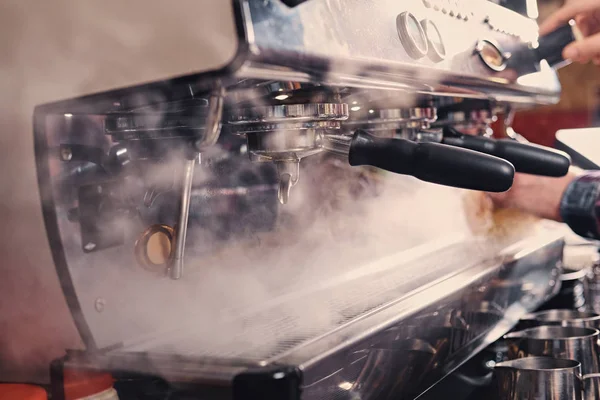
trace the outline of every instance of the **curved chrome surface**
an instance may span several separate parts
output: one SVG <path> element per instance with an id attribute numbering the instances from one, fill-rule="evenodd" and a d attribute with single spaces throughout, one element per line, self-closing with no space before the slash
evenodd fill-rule
<path id="1" fill-rule="evenodd" d="M 467 266 L 462 270 L 421 286 L 409 293 L 348 322 L 338 329 L 315 338 L 284 353 L 262 360 L 218 358 L 170 355 L 138 347 L 121 348 L 94 354 L 72 353 L 65 364 L 70 368 L 90 367 L 142 373 L 162 377 L 172 382 L 189 381 L 200 385 L 214 383 L 227 387 L 235 381 L 235 377 L 248 371 L 259 371 L 270 366 L 292 366 L 301 370 L 303 379 L 301 390 L 303 399 L 351 399 L 357 396 L 367 399 L 398 398 L 414 398 L 451 372 L 480 350 L 496 340 L 513 327 L 521 316 L 535 308 L 556 291 L 556 278 L 564 244 L 561 237 L 552 234 L 522 241 L 504 253 L 504 257 L 491 262 Z M 309 297 L 318 299 L 322 291 L 316 291 Z M 309 307 L 309 301 L 306 297 L 302 303 Z M 331 292 L 331 288 L 322 288 L 326 292 Z"/>
<path id="2" fill-rule="evenodd" d="M 411 398 L 417 396 L 489 344 L 498 339 L 515 325 L 521 316 L 538 306 L 558 289 L 556 285 L 563 243 L 561 238 L 551 235 L 516 245 L 503 261 L 470 267 L 453 276 L 442 279 L 386 306 L 332 334 L 323 337 L 295 350 L 276 362 L 301 364 L 305 380 L 304 391 L 306 398 L 323 398 L 325 393 L 350 398 L 356 395 L 369 397 L 373 390 L 363 376 L 352 371 L 361 370 L 375 370 L 366 356 L 360 369 L 352 359 L 352 354 L 361 351 L 377 358 L 381 364 L 373 373 L 379 373 L 379 382 L 390 382 L 389 386 L 377 387 L 377 398 Z M 435 352 L 409 350 L 401 345 L 415 340 L 426 342 L 434 348 Z"/>
<path id="3" fill-rule="evenodd" d="M 600 373 L 598 342 L 600 333 L 597 329 L 576 327 L 546 326 L 540 326 L 510 333 L 505 336 L 508 346 L 508 356 L 512 359 L 534 356 L 543 356 L 576 360 L 581 363 L 582 374 Z"/>
<path id="4" fill-rule="evenodd" d="M 600 374 L 596 373 L 597 374 L 589 374 L 583 376 L 583 380 L 584 400 L 595 400 L 600 398 Z"/>
<path id="5" fill-rule="evenodd" d="M 547 310 L 525 315 L 518 324 L 524 329 L 532 327 L 549 325 L 568 326 L 591 328 L 596 329 L 600 329 L 600 315 L 590 311 L 582 311 L 566 309 L 557 309 L 553 310 Z"/>
<path id="6" fill-rule="evenodd" d="M 507 400 L 534 399 L 545 400 L 582 400 L 581 364 L 577 361 L 566 359 L 556 359 L 548 357 L 531 357 L 497 363 L 494 370 L 494 378 L 493 383 L 495 387 L 498 399 Z"/>
<path id="7" fill-rule="evenodd" d="M 239 74 L 246 77 L 308 81 L 316 74 L 325 82 L 336 85 L 359 85 L 363 87 L 395 88 L 426 93 L 467 94 L 523 103 L 553 103 L 558 101 L 560 86 L 554 71 L 546 65 L 532 63 L 525 58 L 517 70 L 502 64 L 502 68 L 489 68 L 479 55 L 476 43 L 495 43 L 502 54 L 509 54 L 537 40 L 537 26 L 534 21 L 489 1 L 461 1 L 453 5 L 452 15 L 443 12 L 428 1 L 416 0 L 404 1 L 382 0 L 366 5 L 364 0 L 337 0 L 309 1 L 291 9 L 276 0 L 255 2 L 244 0 L 240 3 L 245 23 L 245 34 L 252 53 Z M 446 41 L 444 60 L 433 60 L 426 56 L 427 46 L 406 45 L 407 41 L 413 43 L 406 29 L 400 29 L 401 35 L 397 33 L 397 21 L 405 22 L 409 19 L 418 21 L 426 19 L 434 23 L 442 37 L 452 37 L 452 41 Z M 411 36 L 425 35 L 425 30 L 419 25 Z M 420 55 L 415 60 L 415 51 Z"/>

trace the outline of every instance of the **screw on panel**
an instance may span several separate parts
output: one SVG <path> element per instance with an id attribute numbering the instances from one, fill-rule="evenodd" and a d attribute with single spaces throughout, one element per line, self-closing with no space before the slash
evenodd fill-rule
<path id="1" fill-rule="evenodd" d="M 106 304 L 106 300 L 103 298 L 97 298 L 95 301 L 95 308 L 97 312 L 102 312 L 104 309 Z"/>
<path id="2" fill-rule="evenodd" d="M 63 161 L 69 161 L 71 160 L 73 156 L 72 151 L 70 147 L 62 147 L 60 150 L 60 154 L 62 162 Z"/>

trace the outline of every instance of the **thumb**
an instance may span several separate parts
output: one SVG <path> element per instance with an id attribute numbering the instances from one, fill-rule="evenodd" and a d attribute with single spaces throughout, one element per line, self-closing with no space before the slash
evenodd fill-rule
<path id="1" fill-rule="evenodd" d="M 572 61 L 585 62 L 599 55 L 600 55 L 600 34 L 596 34 L 594 35 L 572 43 L 565 48 L 563 52 L 563 57 Z"/>

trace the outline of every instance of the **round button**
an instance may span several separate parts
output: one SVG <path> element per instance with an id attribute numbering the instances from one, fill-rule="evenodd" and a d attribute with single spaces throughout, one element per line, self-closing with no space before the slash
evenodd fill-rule
<path id="1" fill-rule="evenodd" d="M 497 45 L 488 40 L 480 40 L 476 47 L 476 50 L 480 58 L 486 66 L 494 71 L 498 72 L 503 71 L 506 67 L 506 59 L 502 53 Z"/>
<path id="2" fill-rule="evenodd" d="M 396 22 L 397 26 L 397 30 L 401 41 L 405 49 L 409 56 L 415 59 L 420 59 L 427 55 L 428 51 L 428 41 L 422 26 L 416 18 L 411 13 L 405 12 L 398 15 Z"/>
<path id="3" fill-rule="evenodd" d="M 430 20 L 425 19 L 421 21 L 421 25 L 424 31 L 428 41 L 428 55 L 431 60 L 435 62 L 439 62 L 444 60 L 446 56 L 446 51 L 444 43 L 441 35 L 438 28 L 435 23 Z"/>

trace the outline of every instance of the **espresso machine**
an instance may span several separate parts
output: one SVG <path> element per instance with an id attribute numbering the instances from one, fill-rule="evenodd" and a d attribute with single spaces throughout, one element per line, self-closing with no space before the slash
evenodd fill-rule
<path id="1" fill-rule="evenodd" d="M 566 63 L 560 51 L 576 37 L 571 23 L 546 37 L 539 37 L 535 20 L 487 0 L 240 0 L 218 1 L 202 0 L 165 8 L 153 2 L 140 7 L 108 3 L 101 7 L 103 18 L 120 23 L 132 32 L 146 32 L 152 40 L 130 41 L 77 27 L 99 52 L 95 76 L 73 95 L 38 104 L 33 116 L 37 173 L 47 234 L 63 291 L 86 350 L 70 350 L 52 365 L 52 399 L 74 399 L 72 379 L 79 374 L 110 373 L 121 399 L 351 399 L 416 398 L 512 328 L 522 315 L 535 309 L 556 293 L 564 243 L 562 226 L 535 221 L 522 230 L 485 235 L 470 228 L 464 200 L 470 193 L 507 191 L 516 172 L 558 177 L 566 174 L 571 163 L 567 154 L 527 143 L 510 129 L 510 117 L 519 109 L 557 103 L 561 90 L 555 70 Z M 102 80 L 102 71 L 120 64 L 125 71 L 150 54 L 155 63 L 139 64 L 139 73 L 118 73 Z M 489 126 L 500 116 L 506 117 L 506 137 L 492 138 Z"/>

